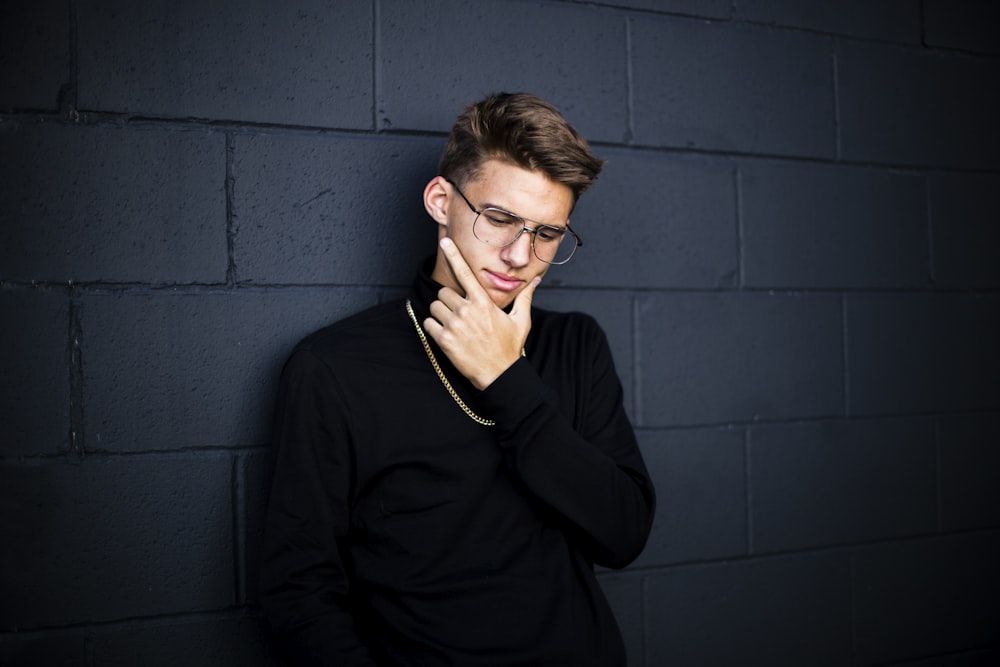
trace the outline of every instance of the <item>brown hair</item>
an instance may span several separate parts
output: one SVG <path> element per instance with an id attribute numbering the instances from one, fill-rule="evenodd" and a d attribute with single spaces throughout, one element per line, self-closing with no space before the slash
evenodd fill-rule
<path id="1" fill-rule="evenodd" d="M 570 187 L 575 202 L 598 176 L 604 162 L 592 153 L 587 143 L 569 124 L 554 106 L 536 96 L 524 93 L 498 93 L 468 107 L 455 121 L 439 163 L 439 174 L 462 185 L 477 178 L 482 165 L 486 160 L 495 159 L 544 174 L 553 181 Z"/>

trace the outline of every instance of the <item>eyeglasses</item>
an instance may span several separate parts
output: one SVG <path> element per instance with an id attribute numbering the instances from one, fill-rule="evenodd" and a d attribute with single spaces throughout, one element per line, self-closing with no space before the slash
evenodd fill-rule
<path id="1" fill-rule="evenodd" d="M 532 250 L 538 259 L 549 264 L 558 265 L 567 263 L 582 244 L 582 239 L 568 226 L 558 227 L 536 223 L 533 229 L 526 226 L 526 220 L 518 215 L 493 207 L 477 209 L 452 180 L 446 178 L 476 215 L 473 225 L 474 236 L 482 242 L 494 247 L 503 248 L 511 245 L 519 239 L 524 232 L 532 233 Z"/>

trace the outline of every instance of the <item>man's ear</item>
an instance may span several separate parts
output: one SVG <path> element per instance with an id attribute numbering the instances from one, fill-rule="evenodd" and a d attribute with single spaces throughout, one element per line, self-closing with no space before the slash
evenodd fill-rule
<path id="1" fill-rule="evenodd" d="M 424 200 L 425 208 L 430 216 L 440 225 L 447 226 L 448 220 L 447 209 L 450 201 L 448 183 L 442 176 L 436 176 L 426 185 L 423 196 Z"/>

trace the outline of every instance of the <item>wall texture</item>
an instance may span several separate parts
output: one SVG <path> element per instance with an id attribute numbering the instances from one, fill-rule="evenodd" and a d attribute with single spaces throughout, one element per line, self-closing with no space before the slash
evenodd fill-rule
<path id="1" fill-rule="evenodd" d="M 326 323 L 402 292 L 434 235 L 419 199 L 452 118 L 464 104 L 494 90 L 531 90 L 555 102 L 610 162 L 574 220 L 587 244 L 569 266 L 552 271 L 536 302 L 549 308 L 589 310 L 606 326 L 660 500 L 654 533 L 641 559 L 624 571 L 600 573 L 636 665 L 986 665 L 1000 658 L 1000 205 L 1000 15 L 994 2 L 819 0 L 507 0 L 498 2 L 13 0 L 0 5 L 0 220 L 0 663 L 7 665 L 275 665 L 254 601 L 270 406 L 279 367 L 296 339 Z"/>

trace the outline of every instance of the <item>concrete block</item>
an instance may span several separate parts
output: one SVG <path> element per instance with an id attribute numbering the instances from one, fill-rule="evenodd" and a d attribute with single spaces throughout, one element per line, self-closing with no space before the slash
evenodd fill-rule
<path id="1" fill-rule="evenodd" d="M 552 290 L 542 287 L 535 293 L 533 304 L 539 307 L 560 312 L 570 312 L 575 311 L 587 313 L 595 317 L 605 332 L 614 358 L 616 370 L 624 390 L 626 410 L 634 420 L 634 370 L 633 347 L 633 300 L 631 294 L 611 291 L 605 292 L 566 290 Z M 558 271 L 559 267 L 554 267 L 543 280 L 544 286 L 554 271 Z"/>
<path id="2" fill-rule="evenodd" d="M 0 458 L 28 454 L 50 454 L 65 450 L 69 446 L 70 422 L 70 335 L 69 298 L 62 291 L 9 288 L 0 288 L 0 351 L 0 378 L 4 378 L 0 392 Z"/>
<path id="3" fill-rule="evenodd" d="M 17 124 L 0 134 L 0 151 L 11 158 L 0 161 L 0 210 L 7 212 L 0 233 L 0 266 L 6 279 L 24 281 L 83 282 L 94 281 L 172 283 L 224 282 L 227 266 L 225 171 L 225 140 L 222 134 L 203 131 L 182 131 L 47 124 Z"/>
<path id="4" fill-rule="evenodd" d="M 443 144 L 439 141 L 414 138 L 351 138 L 314 135 L 251 136 L 242 134 L 235 138 L 233 209 L 237 228 L 234 250 L 237 280 L 250 283 L 397 284 L 409 285 L 421 260 L 435 252 L 436 226 L 423 207 L 422 194 L 426 183 L 437 174 L 437 161 Z"/>
<path id="5" fill-rule="evenodd" d="M 740 168 L 745 285 L 756 287 L 851 288 L 880 288 L 929 287 L 930 280 L 928 228 L 924 180 L 920 176 L 867 168 L 767 162 L 752 162 Z"/>
<path id="6" fill-rule="evenodd" d="M 657 492 L 657 505 L 652 532 L 646 547 L 634 565 L 640 567 L 740 556 L 747 554 L 747 517 L 743 431 L 734 429 L 698 429 L 694 430 L 640 431 L 639 436 L 644 458 Z"/>
<path id="7" fill-rule="evenodd" d="M 643 609 L 642 589 L 644 577 L 637 573 L 611 574 L 602 572 L 598 577 L 603 591 L 613 611 L 625 644 L 627 665 L 643 665 L 643 625 L 642 621 Z"/>
<path id="8" fill-rule="evenodd" d="M 816 556 L 805 555 L 702 566 L 676 568 L 650 574 L 647 578 L 645 627 L 649 665 L 838 665 L 852 665 L 850 573 L 848 558 L 838 553 Z"/>
<path id="9" fill-rule="evenodd" d="M 124 666 L 133 664 L 140 655 L 142 664 L 149 667 L 183 665 L 191 667 L 217 667 L 227 665 L 253 667 L 277 667 L 282 664 L 267 642 L 264 621 L 252 616 L 179 620 L 118 629 L 100 630 L 94 635 L 92 652 L 95 665 Z"/>
<path id="10" fill-rule="evenodd" d="M 953 531 L 1000 527 L 1000 448 L 997 444 L 996 427 L 996 413 L 992 414 L 944 416 L 939 418 L 939 430 L 942 524 L 944 529 Z"/>
<path id="11" fill-rule="evenodd" d="M 3 533 L 11 549 L 4 549 L 0 590 L 5 603 L 0 609 L 0 628 L 27 630 L 41 627 L 99 622 L 142 616 L 221 609 L 233 605 L 233 545 L 231 499 L 231 459 L 221 454 L 186 454 L 168 457 L 125 457 L 68 461 L 54 460 L 33 464 L 0 463 L 0 486 L 8 497 Z"/>
<path id="12" fill-rule="evenodd" d="M 79 53 L 79 98 L 81 108 L 161 117 L 200 118 L 289 125 L 365 129 L 373 127 L 373 15 L 371 2 L 339 3 L 335 10 L 321 0 L 307 0 L 295 3 L 260 3 L 250 8 L 237 0 L 178 4 L 169 0 L 137 3 L 122 1 L 84 0 L 77 10 Z"/>
<path id="13" fill-rule="evenodd" d="M 1000 575 L 996 566 L 1000 559 L 1000 538 L 995 531 L 951 536 L 926 540 L 879 545 L 860 550 L 854 557 L 854 585 L 857 658 L 861 664 L 885 663 L 997 644 L 1000 640 L 1000 626 L 996 622 L 996 601 L 1000 595 Z"/>
<path id="14" fill-rule="evenodd" d="M 734 286 L 737 282 L 738 262 L 735 178 L 732 167 L 726 164 L 664 155 L 659 153 L 609 150 L 600 153 L 608 161 L 595 186 L 582 197 L 572 217 L 572 225 L 585 242 L 570 263 L 552 270 L 549 275 L 566 284 L 600 287 L 610 286 L 648 288 L 665 287 L 707 288 Z"/>
<path id="15" fill-rule="evenodd" d="M 36 667 L 52 665 L 62 667 L 91 667 L 87 660 L 85 639 L 82 635 L 64 636 L 48 634 L 16 633 L 0 634 L 0 663 L 6 667 Z"/>
<path id="16" fill-rule="evenodd" d="M 1000 7 L 994 2 L 987 1 L 956 3 L 945 0 L 925 0 L 922 4 L 923 9 L 925 42 L 929 46 L 995 55 L 1000 55 L 1000 43 L 997 39 L 997 33 L 1000 28 Z"/>
<path id="17" fill-rule="evenodd" d="M 952 294 L 857 294 L 848 296 L 846 310 L 848 409 L 851 415 L 931 413 L 1000 408 L 1000 358 L 996 353 L 996 341 L 1000 339 L 1000 299 L 991 295 Z"/>
<path id="18" fill-rule="evenodd" d="M 889 2 L 868 2 L 864 0 L 822 0 L 805 3 L 792 0 L 735 0 L 735 19 L 777 25 L 875 40 L 919 44 L 921 39 L 921 6 L 919 0 L 896 0 Z"/>
<path id="19" fill-rule="evenodd" d="M 937 529 L 937 461 L 932 420 L 915 418 L 902 420 L 848 421 L 753 426 L 750 430 L 749 469 L 753 552 L 785 551 L 856 542 L 894 539 L 933 532 Z"/>
<path id="20" fill-rule="evenodd" d="M 555 104 L 583 136 L 592 141 L 621 142 L 627 134 L 627 81 L 625 17 L 614 11 L 573 3 L 543 3 L 510 1 L 471 4 L 454 0 L 419 5 L 403 0 L 381 0 L 379 6 L 381 59 L 379 121 L 381 128 L 447 132 L 463 107 L 493 92 L 531 92 Z"/>
<path id="21" fill-rule="evenodd" d="M 755 293 L 644 293 L 639 296 L 637 367 L 642 371 L 639 380 L 640 424 L 647 427 L 716 424 L 763 419 L 786 419 L 838 415 L 843 413 L 843 392 L 840 299 L 829 295 L 786 295 Z"/>
<path id="22" fill-rule="evenodd" d="M 69 85 L 71 78 L 71 58 L 70 7 L 61 0 L 7 0 L 0 7 L 0 110 L 55 110 L 59 107 L 61 88 Z"/>
<path id="23" fill-rule="evenodd" d="M 1000 215 L 995 199 L 996 192 L 1000 189 L 1000 176 L 989 174 L 952 173 L 932 175 L 929 180 L 934 281 L 939 287 L 975 289 L 1000 287 L 1000 264 L 997 260 L 997 249 L 1000 245 Z"/>
<path id="24" fill-rule="evenodd" d="M 85 438 L 88 451 L 133 451 L 175 449 L 189 447 L 234 447 L 267 442 L 273 397 L 282 364 L 296 342 L 312 331 L 376 302 L 373 292 L 365 289 L 289 290 L 262 291 L 248 290 L 209 292 L 93 293 L 82 299 Z"/>
<path id="25" fill-rule="evenodd" d="M 837 60 L 841 157 L 853 161 L 950 167 L 996 169 L 1000 163 L 1000 133 L 995 132 L 995 119 L 1000 116 L 1000 67 L 995 60 L 980 60 L 889 45 L 843 40 L 837 44 Z"/>
<path id="26" fill-rule="evenodd" d="M 689 20 L 649 18 L 633 24 L 631 57 L 634 107 L 634 142 L 639 144 L 713 150 L 826 157 L 836 154 L 833 81 L 830 41 L 824 36 L 730 24 L 709 24 Z"/>

